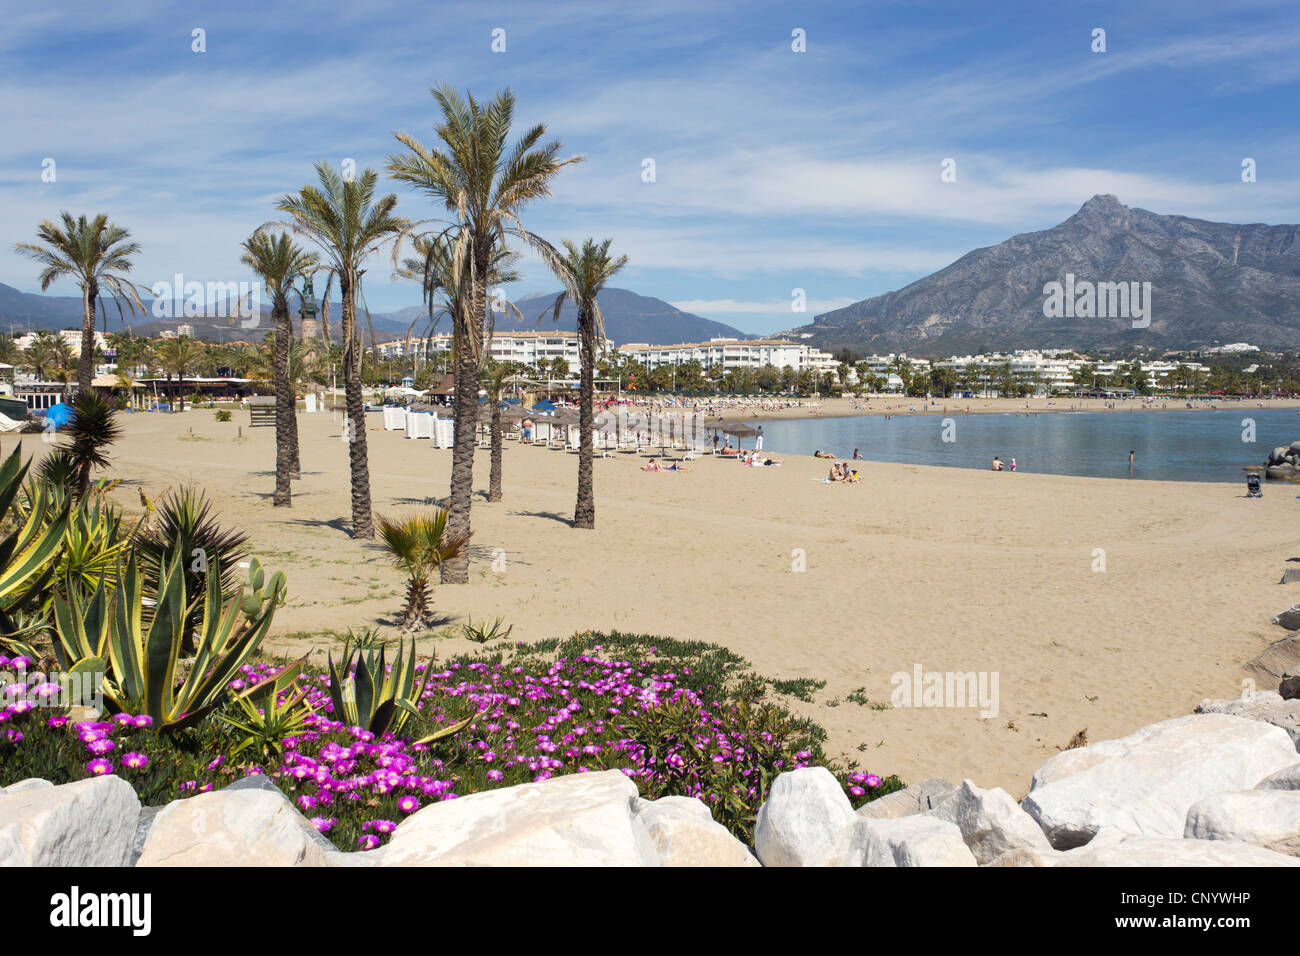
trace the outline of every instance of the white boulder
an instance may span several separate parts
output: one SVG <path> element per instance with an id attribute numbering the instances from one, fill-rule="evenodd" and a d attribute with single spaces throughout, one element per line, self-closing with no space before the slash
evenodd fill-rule
<path id="1" fill-rule="evenodd" d="M 980 864 L 987 864 L 1008 851 L 1021 849 L 1050 852 L 1051 846 L 1044 832 L 1007 792 L 1000 788 L 982 789 L 966 778 L 961 786 L 937 805 L 930 815 L 956 824 L 965 842 Z"/>
<path id="2" fill-rule="evenodd" d="M 1268 690 L 1233 698 L 1203 700 L 1195 712 L 1202 714 L 1227 714 L 1265 722 L 1279 727 L 1288 733 L 1296 747 L 1300 751 L 1300 699 L 1284 699 L 1279 692 Z"/>
<path id="3" fill-rule="evenodd" d="M 279 791 L 255 789 L 213 791 L 174 801 L 155 812 L 140 849 L 136 866 L 319 866 L 337 863 L 343 855 L 301 814 L 289 798 Z"/>
<path id="4" fill-rule="evenodd" d="M 379 865 L 524 866 L 658 866 L 657 850 L 644 824 L 633 815 L 633 802 L 638 799 L 636 785 L 618 770 L 565 775 L 542 782 L 488 791 L 426 806 L 402 822 L 378 856 Z"/>
<path id="5" fill-rule="evenodd" d="M 827 856 L 835 842 L 857 819 L 847 796 L 832 773 L 824 767 L 807 767 L 780 774 L 775 779 L 757 816 L 755 832 L 755 849 L 763 866 L 795 866 L 814 865 Z"/>
<path id="6" fill-rule="evenodd" d="M 1181 838 L 1188 809 L 1201 798 L 1227 790 L 1249 790 L 1267 776 L 1295 763 L 1295 749 L 1286 731 L 1266 723 L 1225 714 L 1188 715 L 1147 726 L 1124 738 L 1066 751 L 1049 759 L 1034 776 L 1031 791 L 1021 805 L 1035 819 L 1056 849 L 1068 849 L 1088 843 L 1103 827 L 1116 826 L 1129 833 Z"/>
<path id="7" fill-rule="evenodd" d="M 845 867 L 975 867 L 977 863 L 955 824 L 927 814 L 878 819 L 859 818 L 833 842 L 828 852 L 811 865 Z"/>
<path id="8" fill-rule="evenodd" d="M 669 796 L 653 801 L 637 800 L 634 805 L 636 819 L 644 825 L 656 847 L 661 867 L 759 867 L 759 862 L 746 846 L 715 820 L 706 804 L 693 797 Z"/>
<path id="9" fill-rule="evenodd" d="M 1255 789 L 1262 790 L 1283 790 L 1300 791 L 1300 762 L 1292 766 L 1276 772 L 1265 778 L 1257 784 Z"/>
<path id="10" fill-rule="evenodd" d="M 1117 839 L 1105 840 L 1099 835 L 1093 844 L 1057 856 L 1055 865 L 1065 867 L 1093 867 L 1104 866 L 1127 867 L 1265 867 L 1300 866 L 1300 859 L 1241 842 L 1186 839 L 1120 833 Z"/>
<path id="11" fill-rule="evenodd" d="M 1289 790 L 1257 790 L 1221 793 L 1200 800 L 1189 809 L 1186 819 L 1184 836 L 1189 839 L 1240 841 L 1292 856 L 1300 856 L 1300 792 Z"/>
<path id="12" fill-rule="evenodd" d="M 131 785 L 115 774 L 54 786 L 45 781 L 23 781 L 8 788 L 0 798 L 0 866 L 123 866 L 128 863 L 140 804 Z"/>

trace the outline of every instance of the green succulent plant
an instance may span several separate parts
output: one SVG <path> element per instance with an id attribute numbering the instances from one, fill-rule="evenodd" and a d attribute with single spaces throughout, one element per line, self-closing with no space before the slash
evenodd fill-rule
<path id="1" fill-rule="evenodd" d="M 149 622 L 144 621 L 144 578 L 133 553 L 124 570 L 120 565 L 111 595 L 102 578 L 90 596 L 76 581 L 69 581 L 65 594 L 55 596 L 56 654 L 63 667 L 104 667 L 104 697 L 110 709 L 148 714 L 159 732 L 193 725 L 230 695 L 229 683 L 264 639 L 284 590 L 284 575 L 278 572 L 268 580 L 258 560 L 251 561 L 248 591 L 241 587 L 231 598 L 222 597 L 219 568 L 207 576 L 207 590 L 191 603 L 187 601 L 183 558 L 175 555 L 154 592 L 154 610 Z M 195 657 L 186 675 L 179 679 L 177 667 L 185 635 L 187 612 L 199 611 Z"/>

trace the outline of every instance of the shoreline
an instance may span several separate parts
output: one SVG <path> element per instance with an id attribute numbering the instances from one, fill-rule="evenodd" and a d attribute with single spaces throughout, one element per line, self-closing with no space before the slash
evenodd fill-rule
<path id="1" fill-rule="evenodd" d="M 1145 407 L 1139 402 L 1116 403 L 1112 408 L 1106 408 L 1106 400 L 1096 399 L 1073 400 L 1069 407 L 1031 403 L 1027 409 L 1022 399 L 981 399 L 959 404 L 940 402 L 923 411 L 920 407 L 921 399 L 910 402 L 918 407 L 915 411 L 909 410 L 909 403 L 904 401 L 889 405 L 860 408 L 844 407 L 855 399 L 826 399 L 821 406 L 821 410 L 799 407 L 784 409 L 749 409 L 738 407 L 722 409 L 718 415 L 708 415 L 707 422 L 756 422 L 793 419 L 849 418 L 890 416 L 907 417 L 953 414 L 1045 414 L 1173 412 L 1219 412 L 1249 410 L 1292 409 L 1300 411 L 1300 399 L 1280 399 L 1219 404 L 1217 409 L 1199 405 L 1189 410 L 1182 401 L 1175 408 L 1173 402 L 1168 403 L 1169 407 Z"/>

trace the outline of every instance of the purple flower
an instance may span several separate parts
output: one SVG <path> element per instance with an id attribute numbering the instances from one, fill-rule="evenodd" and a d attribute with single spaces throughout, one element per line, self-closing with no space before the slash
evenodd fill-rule
<path id="1" fill-rule="evenodd" d="M 420 804 L 419 800 L 414 796 L 409 795 L 401 797 L 398 801 L 398 807 L 402 812 L 410 814 L 419 808 Z"/>
<path id="2" fill-rule="evenodd" d="M 111 740 L 106 738 L 100 738 L 90 741 L 87 745 L 86 749 L 91 753 L 97 756 L 103 756 L 113 751 L 116 747 L 115 743 Z"/>
<path id="3" fill-rule="evenodd" d="M 89 762 L 86 766 L 87 771 L 92 775 L 96 776 L 110 774 L 113 772 L 114 768 L 112 761 L 102 758 L 97 758 Z"/>
<path id="4" fill-rule="evenodd" d="M 866 786 L 870 788 L 879 787 L 883 782 L 881 778 L 874 774 L 867 774 L 863 781 Z"/>
<path id="5" fill-rule="evenodd" d="M 131 769 L 142 769 L 148 766 L 149 758 L 145 755 L 135 752 L 129 752 L 122 755 L 121 762 L 124 767 Z"/>
<path id="6" fill-rule="evenodd" d="M 328 833 L 337 822 L 337 818 L 316 816 L 318 817 L 312 817 L 310 821 L 317 830 L 322 833 Z"/>
<path id="7" fill-rule="evenodd" d="M 137 728 L 146 728 L 152 725 L 152 718 L 147 715 L 136 715 L 133 720 L 133 725 Z"/>
<path id="8" fill-rule="evenodd" d="M 371 834 L 365 834 L 358 838 L 358 846 L 360 850 L 368 850 L 376 848 L 380 842 L 379 838 Z"/>

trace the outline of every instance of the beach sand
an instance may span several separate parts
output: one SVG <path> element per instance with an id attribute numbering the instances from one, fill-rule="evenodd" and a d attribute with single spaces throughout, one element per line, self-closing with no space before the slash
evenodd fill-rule
<path id="1" fill-rule="evenodd" d="M 787 456 L 783 468 L 752 468 L 704 457 L 685 474 L 648 474 L 630 454 L 596 461 L 597 529 L 572 530 L 577 455 L 506 443 L 503 502 L 489 505 L 476 494 L 471 584 L 435 588 L 435 606 L 451 623 L 503 617 L 519 640 L 533 641 L 589 629 L 648 633 L 725 643 L 769 677 L 825 679 L 812 704 L 790 703 L 828 728 L 827 752 L 857 761 L 862 769 L 915 781 L 934 774 L 1025 794 L 1031 773 L 1083 728 L 1091 741 L 1122 736 L 1147 723 L 1188 713 L 1201 699 L 1241 693 L 1244 661 L 1284 634 L 1267 620 L 1300 596 L 1278 585 L 1288 558 L 1299 557 L 1297 485 L 1268 484 L 1262 501 L 1246 500 L 1243 485 L 1094 479 L 862 463 L 863 484 L 822 485 L 826 462 Z M 110 474 L 127 482 L 115 494 L 130 513 L 139 512 L 137 486 L 153 498 L 187 481 L 203 484 L 224 521 L 247 531 L 263 564 L 287 573 L 290 601 L 276 616 L 271 647 L 294 654 L 333 647 L 343 629 L 392 619 L 400 610 L 404 581 L 375 544 L 348 538 L 347 450 L 331 414 L 300 415 L 303 470 L 291 509 L 272 509 L 274 432 L 249 426 L 247 410 L 225 424 L 203 408 L 180 414 L 129 414 Z M 375 511 L 400 512 L 446 495 L 452 453 L 380 428 L 373 414 L 368 435 Z M 873 708 L 847 699 L 858 688 L 872 704 L 890 702 L 895 672 L 911 672 L 916 664 L 926 671 L 997 672 L 999 696 L 997 717 L 981 718 L 977 708 Z M 477 648 L 460 636 L 421 640 L 442 657 Z M 489 451 L 478 450 L 474 487 L 487 489 Z M 1095 548 L 1105 551 L 1105 572 L 1095 571 Z M 793 570 L 801 551 L 807 570 Z"/>

